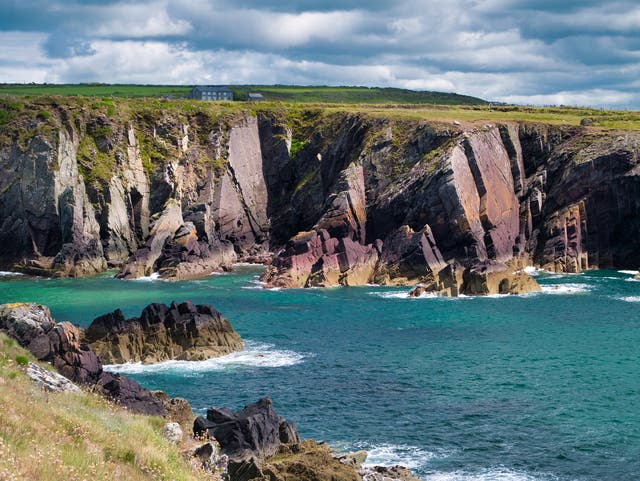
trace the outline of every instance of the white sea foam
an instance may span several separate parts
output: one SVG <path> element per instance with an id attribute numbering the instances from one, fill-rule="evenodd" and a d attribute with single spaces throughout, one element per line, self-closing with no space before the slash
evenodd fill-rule
<path id="1" fill-rule="evenodd" d="M 576 294 L 585 293 L 590 291 L 590 286 L 586 284 L 572 283 L 566 284 L 541 285 L 541 289 L 544 294 L 557 294 L 561 295 Z"/>
<path id="2" fill-rule="evenodd" d="M 380 297 L 386 299 L 408 299 L 410 298 L 408 294 L 408 292 L 404 291 L 402 292 L 370 292 L 367 294 L 374 296 Z"/>
<path id="3" fill-rule="evenodd" d="M 350 452 L 361 450 L 366 450 L 368 454 L 367 458 L 364 464 L 365 467 L 378 466 L 394 466 L 399 465 L 411 469 L 423 468 L 429 460 L 438 457 L 444 457 L 444 455 L 440 455 L 415 446 L 406 445 L 382 444 L 372 444 L 363 442 L 357 443 L 338 443 L 336 447 L 341 451 Z"/>
<path id="4" fill-rule="evenodd" d="M 13 277 L 24 276 L 24 274 L 19 272 L 5 271 L 0 271 L 0 277 Z"/>
<path id="5" fill-rule="evenodd" d="M 233 264 L 234 267 L 264 267 L 264 265 L 259 263 L 242 262 L 238 262 Z"/>
<path id="6" fill-rule="evenodd" d="M 310 354 L 303 354 L 288 350 L 275 349 L 275 345 L 251 341 L 245 341 L 245 347 L 243 351 L 216 358 L 203 361 L 183 361 L 173 360 L 152 364 L 132 363 L 108 365 L 103 366 L 105 370 L 125 374 L 154 373 L 165 373 L 198 374 L 211 371 L 218 371 L 243 367 L 256 367 L 273 368 L 291 366 L 301 363 Z"/>
<path id="7" fill-rule="evenodd" d="M 524 472 L 511 470 L 506 468 L 498 467 L 491 469 L 486 469 L 479 472 L 456 471 L 452 472 L 437 472 L 423 476 L 424 481 L 554 481 L 558 479 L 556 476 L 547 474 L 538 474 L 534 475 Z"/>
<path id="8" fill-rule="evenodd" d="M 639 271 L 635 270 L 618 270 L 617 272 L 622 274 L 635 275 L 639 273 Z"/>
<path id="9" fill-rule="evenodd" d="M 534 266 L 527 266 L 522 270 L 527 274 L 528 274 L 532 276 L 536 276 L 542 273 L 547 272 L 543 269 L 537 268 Z"/>
<path id="10" fill-rule="evenodd" d="M 627 302 L 631 302 L 633 303 L 640 302 L 640 296 L 627 296 L 623 297 L 617 297 L 616 299 Z"/>
<path id="11" fill-rule="evenodd" d="M 632 282 L 640 282 L 640 279 L 635 277 L 630 277 L 632 278 L 625 279 L 625 281 Z"/>
<path id="12" fill-rule="evenodd" d="M 159 272 L 155 272 L 148 276 L 146 276 L 140 277 L 132 280 L 136 281 L 149 282 L 153 281 L 160 280 L 160 274 Z"/>
<path id="13" fill-rule="evenodd" d="M 409 292 L 404 291 L 400 292 L 371 292 L 368 294 L 386 299 L 408 299 L 412 300 L 419 299 L 435 298 L 440 297 L 436 292 L 426 292 L 418 296 L 409 296 Z"/>

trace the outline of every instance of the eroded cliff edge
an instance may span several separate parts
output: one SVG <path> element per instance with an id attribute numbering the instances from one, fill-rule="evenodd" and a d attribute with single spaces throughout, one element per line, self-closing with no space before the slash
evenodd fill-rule
<path id="1" fill-rule="evenodd" d="M 588 268 L 636 268 L 640 263 L 640 169 L 638 165 L 640 133 L 522 122 L 459 124 L 374 116 L 367 113 L 266 105 L 245 110 L 202 103 L 121 100 L 41 99 L 0 103 L 7 113 L 0 143 L 0 267 L 45 275 L 66 276 L 90 275 L 115 265 L 124 279 L 155 274 L 168 279 L 197 278 L 228 267 L 237 260 L 258 260 L 272 263 L 264 278 L 267 285 L 290 287 L 380 284 L 415 284 L 450 295 L 523 292 L 537 287 L 520 269 L 530 263 L 553 271 L 576 272 Z"/>

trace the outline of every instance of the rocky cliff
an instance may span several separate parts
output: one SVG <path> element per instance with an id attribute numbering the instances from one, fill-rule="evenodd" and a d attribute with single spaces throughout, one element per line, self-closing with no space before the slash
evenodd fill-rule
<path id="1" fill-rule="evenodd" d="M 526 263 L 565 273 L 590 268 L 636 268 L 640 263 L 640 169 L 638 165 L 640 133 L 522 122 L 460 124 L 376 117 L 363 112 L 259 106 L 250 111 L 201 103 L 120 100 L 43 99 L 0 104 L 8 112 L 0 141 L 0 266 L 43 275 L 66 276 L 90 275 L 111 266 L 119 268 L 118 277 L 132 278 L 156 273 L 167 280 L 200 277 L 244 259 L 267 261 L 272 265 L 263 278 L 268 285 L 289 287 L 380 284 L 416 284 L 450 295 L 533 290 L 536 284 L 519 271 Z"/>

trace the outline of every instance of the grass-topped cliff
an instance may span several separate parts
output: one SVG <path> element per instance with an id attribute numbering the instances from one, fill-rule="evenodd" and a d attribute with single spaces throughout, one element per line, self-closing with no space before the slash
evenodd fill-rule
<path id="1" fill-rule="evenodd" d="M 32 95 L 0 98 L 0 238 L 0 267 L 41 275 L 88 275 L 116 266 L 124 279 L 157 273 L 171 279 L 196 278 L 224 268 L 235 260 L 268 261 L 285 246 L 308 254 L 307 264 L 283 257 L 276 278 L 283 286 L 373 282 L 410 284 L 427 279 L 432 271 L 448 268 L 457 285 L 471 286 L 471 265 L 481 274 L 515 268 L 523 262 L 570 273 L 592 267 L 637 267 L 640 256 L 632 240 L 637 234 L 637 163 L 640 140 L 640 113 L 571 108 L 533 108 L 509 106 L 432 106 L 404 104 L 255 103 L 131 98 Z M 416 260 L 411 258 L 415 245 L 427 246 L 428 263 L 415 271 Z M 355 270 L 350 278 L 345 275 L 346 264 Z M 295 266 L 302 271 L 281 276 Z M 480 283 L 476 291 L 492 290 Z M 310 279 L 307 270 L 322 274 Z"/>
<path id="2" fill-rule="evenodd" d="M 25 374 L 27 362 L 36 362 L 30 353 L 19 347 L 15 341 L 0 332 L 0 446 L 0 479 L 7 481 L 40 480 L 44 481 L 69 480 L 121 480 L 125 481 L 148 480 L 200 481 L 211 479 L 211 475 L 195 471 L 183 457 L 178 447 L 172 445 L 162 437 L 162 429 L 166 421 L 159 417 L 132 414 L 109 403 L 97 395 L 84 391 L 80 394 L 46 392 L 35 385 Z M 51 369 L 48 364 L 40 364 L 47 369 Z"/>

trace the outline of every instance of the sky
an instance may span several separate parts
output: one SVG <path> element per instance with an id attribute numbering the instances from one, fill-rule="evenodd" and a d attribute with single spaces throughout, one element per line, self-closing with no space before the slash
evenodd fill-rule
<path id="1" fill-rule="evenodd" d="M 640 109 L 640 0 L 341 0 L 160 0 L 138 1 L 88 0 L 0 0 L 0 83 L 73 83 L 86 82 L 164 84 L 256 84 L 380 86 L 462 93 L 494 101 L 540 105 L 555 104 Z"/>

